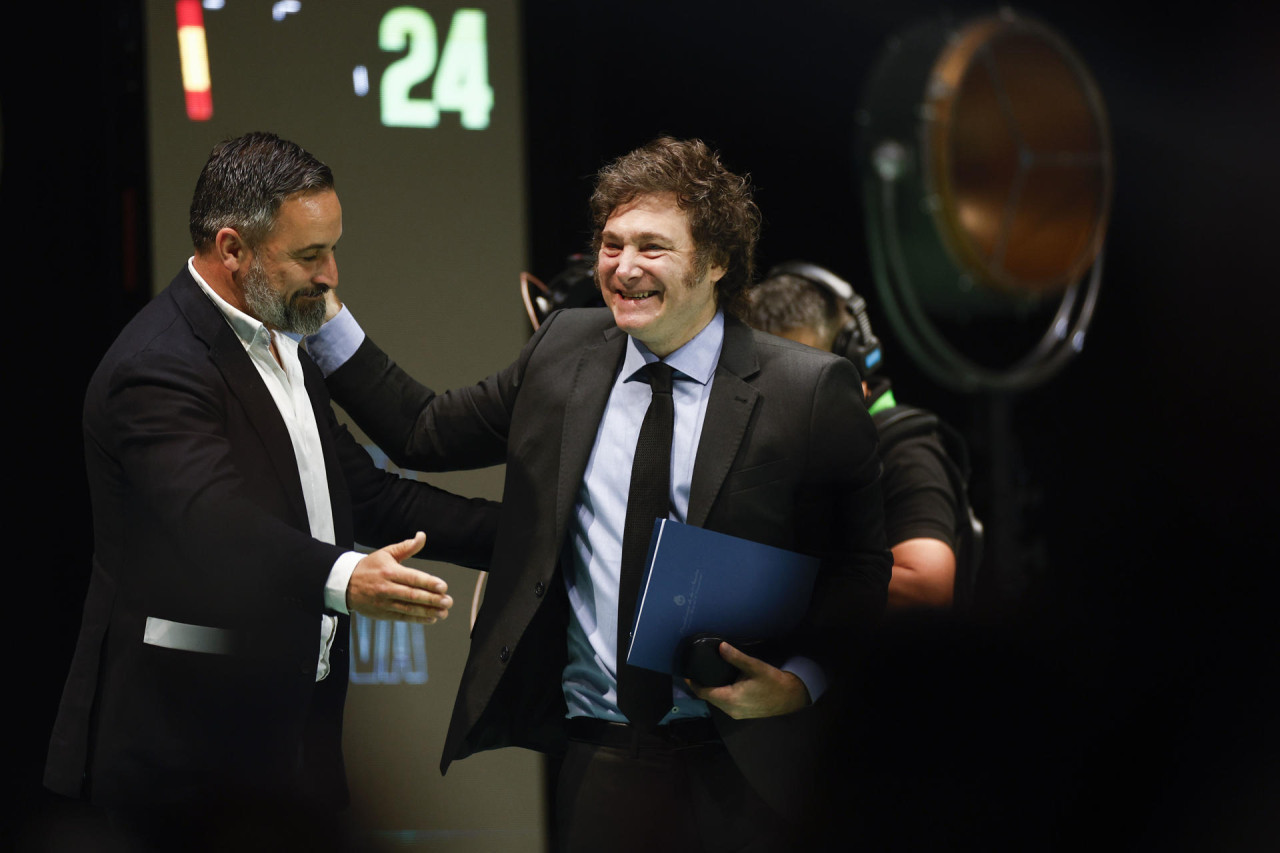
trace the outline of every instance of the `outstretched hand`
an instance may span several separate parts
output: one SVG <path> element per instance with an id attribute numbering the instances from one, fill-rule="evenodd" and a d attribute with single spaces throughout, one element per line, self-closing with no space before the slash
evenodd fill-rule
<path id="1" fill-rule="evenodd" d="M 684 679 L 695 696 L 718 708 L 734 719 L 748 719 L 781 715 L 798 711 L 811 703 L 808 690 L 799 677 L 746 654 L 726 642 L 722 642 L 719 647 L 720 656 L 744 674 L 732 684 L 712 688 L 704 687 L 689 679 Z"/>
<path id="2" fill-rule="evenodd" d="M 419 552 L 425 544 L 425 534 L 419 531 L 413 539 L 393 544 L 368 554 L 357 563 L 347 586 L 347 609 L 374 618 L 428 624 L 446 618 L 454 600 L 447 594 L 447 585 L 443 580 L 425 572 L 402 565 L 401 561 Z"/>

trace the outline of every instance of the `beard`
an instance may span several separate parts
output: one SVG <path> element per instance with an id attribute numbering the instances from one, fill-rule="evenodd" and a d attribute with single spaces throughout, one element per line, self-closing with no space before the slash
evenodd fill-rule
<path id="1" fill-rule="evenodd" d="M 327 288 L 296 291 L 287 297 L 272 287 L 267 273 L 259 258 L 254 256 L 243 282 L 244 299 L 249 312 L 267 326 L 281 331 L 304 335 L 312 335 L 318 332 L 326 319 L 326 302 L 322 299 L 303 299 L 310 296 L 322 295 Z"/>

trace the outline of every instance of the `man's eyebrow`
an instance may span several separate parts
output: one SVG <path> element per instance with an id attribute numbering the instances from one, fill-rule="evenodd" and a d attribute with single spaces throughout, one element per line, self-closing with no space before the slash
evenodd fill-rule
<path id="1" fill-rule="evenodd" d="M 331 245 L 326 243 L 318 242 L 310 245 L 292 250 L 291 254 L 300 254 L 316 250 L 322 250 L 330 248 L 336 249 L 337 241 Z"/>
<path id="2" fill-rule="evenodd" d="M 671 236 L 656 232 L 641 232 L 631 236 L 635 242 L 661 242 L 663 243 L 672 242 Z M 616 233 L 607 229 L 602 232 L 602 238 L 617 238 L 620 236 Z"/>

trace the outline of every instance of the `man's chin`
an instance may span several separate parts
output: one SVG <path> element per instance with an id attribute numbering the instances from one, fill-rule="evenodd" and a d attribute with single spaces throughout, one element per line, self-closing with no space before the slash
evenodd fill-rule
<path id="1" fill-rule="evenodd" d="M 616 324 L 620 327 L 626 329 L 641 329 L 654 321 L 659 313 L 661 302 L 657 296 L 652 296 L 642 300 L 628 300 L 617 296 L 609 303 Z"/>
<path id="2" fill-rule="evenodd" d="M 325 321 L 325 315 L 322 313 L 315 317 L 309 317 L 301 319 L 295 332 L 304 336 L 308 336 L 313 335 L 319 332 Z"/>
<path id="3" fill-rule="evenodd" d="M 325 322 L 326 316 L 323 302 L 316 305 L 306 305 L 305 310 L 292 312 L 287 328 L 281 330 L 305 336 L 316 334 Z M 314 310 L 317 306 L 321 310 Z"/>
<path id="4" fill-rule="evenodd" d="M 655 348 L 659 342 L 655 336 L 655 332 L 661 327 L 655 327 L 653 318 L 639 318 L 633 317 L 619 319 L 615 313 L 615 323 L 624 333 L 640 342 L 652 351 L 657 352 Z"/>
<path id="5" fill-rule="evenodd" d="M 289 301 L 289 327 L 283 331 L 304 335 L 311 335 L 316 333 L 325 322 L 327 315 L 327 304 L 323 293 L 314 295 L 309 294 L 301 295 L 296 295 Z"/>
<path id="6" fill-rule="evenodd" d="M 618 311 L 614 310 L 613 315 L 615 323 L 619 328 L 628 334 L 634 336 L 638 336 L 642 335 L 645 328 L 649 325 L 651 318 L 641 318 L 632 313 Z"/>

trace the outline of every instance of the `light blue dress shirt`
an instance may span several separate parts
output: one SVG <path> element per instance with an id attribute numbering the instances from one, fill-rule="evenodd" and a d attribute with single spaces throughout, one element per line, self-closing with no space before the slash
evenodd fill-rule
<path id="1" fill-rule="evenodd" d="M 571 520 L 566 543 L 564 575 L 574 619 L 569 621 L 569 656 L 563 681 L 569 715 L 626 721 L 617 706 L 617 650 L 618 590 L 623 536 L 633 460 L 640 427 L 651 400 L 650 385 L 635 375 L 645 364 L 660 360 L 635 338 L 628 338 L 625 355 L 601 420 Z M 724 334 L 724 316 L 719 312 L 697 336 L 665 359 L 673 369 L 674 426 L 671 459 L 671 519 L 686 522 L 694 461 Z M 665 719 L 708 715 L 706 705 L 673 682 L 673 704 Z"/>

